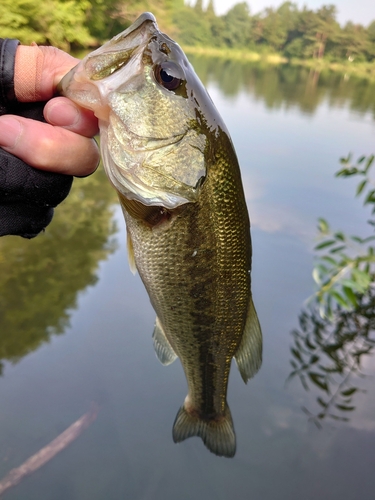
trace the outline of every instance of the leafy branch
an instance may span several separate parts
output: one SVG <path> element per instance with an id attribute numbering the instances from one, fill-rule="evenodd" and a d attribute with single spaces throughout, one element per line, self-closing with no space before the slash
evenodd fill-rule
<path id="1" fill-rule="evenodd" d="M 332 318 L 335 306 L 339 305 L 348 311 L 358 306 L 358 296 L 366 294 L 373 282 L 375 270 L 375 248 L 370 244 L 375 238 L 375 234 L 362 238 L 358 236 L 349 236 L 341 231 L 332 231 L 328 223 L 325 219 L 320 218 L 318 224 L 320 243 L 314 248 L 319 254 L 313 270 L 313 278 L 318 286 L 316 293 L 311 297 L 318 302 L 321 316 Z M 343 168 L 337 172 L 336 177 L 346 177 L 357 175 L 363 177 L 356 188 L 356 196 L 362 196 L 364 205 L 372 205 L 372 214 L 375 214 L 375 188 L 369 174 L 370 169 L 374 161 L 374 155 L 359 158 L 355 167 L 351 162 L 351 154 L 347 157 L 340 160 Z M 370 220 L 369 225 L 375 225 L 375 221 Z"/>

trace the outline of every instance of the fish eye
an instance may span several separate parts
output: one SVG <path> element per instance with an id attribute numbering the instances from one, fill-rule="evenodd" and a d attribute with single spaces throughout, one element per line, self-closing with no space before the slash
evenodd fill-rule
<path id="1" fill-rule="evenodd" d="M 155 77 L 158 83 L 165 88 L 172 91 L 176 90 L 181 84 L 184 80 L 181 76 L 182 71 L 177 65 L 171 62 L 165 62 L 155 66 L 154 71 Z"/>

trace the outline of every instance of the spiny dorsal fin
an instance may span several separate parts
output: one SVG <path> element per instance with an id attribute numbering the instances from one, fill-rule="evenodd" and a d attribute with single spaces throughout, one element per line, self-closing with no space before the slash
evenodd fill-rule
<path id="1" fill-rule="evenodd" d="M 262 334 L 261 329 L 255 308 L 252 299 L 250 297 L 246 322 L 242 339 L 235 356 L 234 356 L 241 375 L 245 383 L 256 374 L 260 367 L 262 362 Z"/>
<path id="2" fill-rule="evenodd" d="M 154 348 L 157 356 L 161 363 L 166 366 L 172 363 L 178 357 L 174 351 L 167 338 L 163 330 L 158 317 L 156 317 L 155 327 L 152 338 L 153 338 Z"/>

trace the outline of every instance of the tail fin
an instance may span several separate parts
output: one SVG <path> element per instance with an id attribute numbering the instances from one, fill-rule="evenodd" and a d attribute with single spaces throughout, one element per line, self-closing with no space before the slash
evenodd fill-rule
<path id="1" fill-rule="evenodd" d="M 229 406 L 226 404 L 225 414 L 216 418 L 206 419 L 201 418 L 197 412 L 193 411 L 187 411 L 183 405 L 177 414 L 173 427 L 173 439 L 176 444 L 190 437 L 197 436 L 201 438 L 208 449 L 213 453 L 219 456 L 223 456 L 231 458 L 235 455 L 236 449 L 236 438 Z"/>

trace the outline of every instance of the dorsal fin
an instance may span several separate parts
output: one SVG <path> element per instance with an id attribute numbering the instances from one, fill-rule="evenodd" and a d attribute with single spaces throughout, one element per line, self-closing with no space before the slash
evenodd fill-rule
<path id="1" fill-rule="evenodd" d="M 251 296 L 250 298 L 246 322 L 242 339 L 240 344 L 234 357 L 241 375 L 245 383 L 256 374 L 260 367 L 262 362 L 262 334 L 261 329 L 255 308 Z"/>

